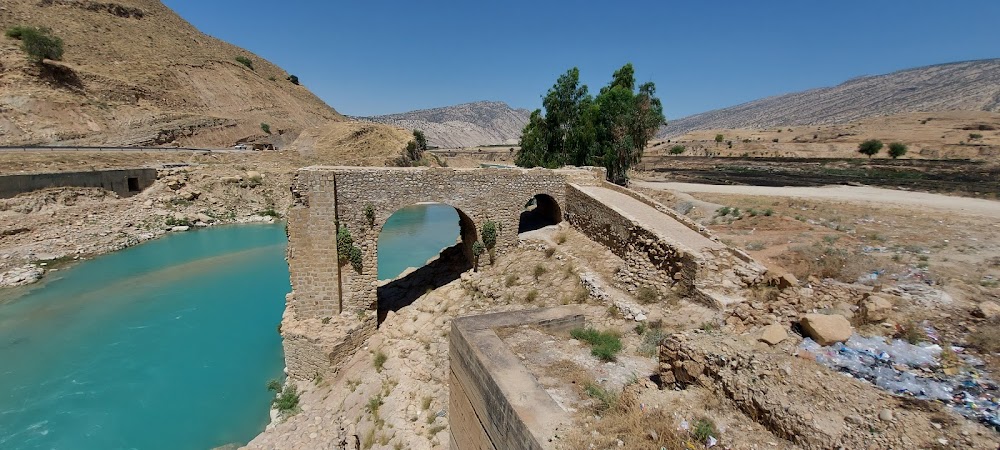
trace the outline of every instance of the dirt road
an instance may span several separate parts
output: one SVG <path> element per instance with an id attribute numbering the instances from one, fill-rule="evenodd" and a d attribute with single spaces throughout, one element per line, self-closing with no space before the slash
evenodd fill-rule
<path id="1" fill-rule="evenodd" d="M 687 193 L 706 193 L 787 197 L 791 197 L 876 204 L 880 206 L 891 206 L 909 208 L 924 208 L 953 213 L 1000 219 L 1000 202 L 990 200 L 917 192 L 869 187 L 843 186 L 808 187 L 782 187 L 715 185 L 669 182 L 649 182 L 636 180 L 632 182 L 637 186 L 652 189 L 669 190 Z"/>

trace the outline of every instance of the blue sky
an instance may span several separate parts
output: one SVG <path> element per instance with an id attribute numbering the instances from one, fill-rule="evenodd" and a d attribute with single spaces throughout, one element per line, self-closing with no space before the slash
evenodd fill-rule
<path id="1" fill-rule="evenodd" d="M 579 66 L 582 80 L 595 92 L 609 81 L 613 71 L 628 61 L 634 63 L 638 82 L 654 81 L 669 120 L 762 97 L 837 84 L 850 78 L 939 63 L 1000 57 L 1000 37 L 996 34 L 1000 0 L 931 1 L 913 0 L 766 1 L 670 0 L 634 2 L 532 1 L 364 1 L 164 0 L 165 4 L 206 33 L 245 48 L 281 66 L 342 114 L 374 115 L 484 100 L 501 100 L 515 107 L 540 108 L 542 95 L 569 67 Z"/>

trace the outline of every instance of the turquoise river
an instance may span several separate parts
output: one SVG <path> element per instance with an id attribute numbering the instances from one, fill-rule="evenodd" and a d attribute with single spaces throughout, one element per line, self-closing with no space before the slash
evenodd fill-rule
<path id="1" fill-rule="evenodd" d="M 286 241 L 283 224 L 269 225 L 224 226 L 175 234 L 53 272 L 37 285 L 0 292 L 0 449 L 207 449 L 232 443 L 245 444 L 266 427 L 271 394 L 264 388 L 269 379 L 282 379 L 283 360 L 280 337 L 276 330 L 284 307 L 284 296 L 290 289 L 285 254 Z M 390 218 L 380 237 L 379 278 L 393 278 L 408 266 L 419 266 L 458 238 L 458 219 L 454 209 L 444 205 L 418 205 L 400 210 Z"/>

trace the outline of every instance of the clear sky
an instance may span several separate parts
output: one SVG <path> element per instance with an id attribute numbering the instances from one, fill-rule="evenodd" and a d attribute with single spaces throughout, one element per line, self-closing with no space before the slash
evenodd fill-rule
<path id="1" fill-rule="evenodd" d="M 1000 57 L 1000 0 L 787 0 L 775 1 L 718 0 L 600 1 L 378 1 L 162 0 L 167 5 L 204 32 L 247 49 L 283 67 L 339 112 L 352 115 L 376 115 L 482 100 L 501 100 L 515 107 L 534 109 L 541 106 L 541 97 L 559 75 L 574 66 L 580 67 L 582 80 L 595 92 L 610 80 L 613 71 L 628 61 L 635 65 L 637 82 L 655 81 L 668 120 L 773 95 L 837 84 L 850 78 L 939 63 Z"/>

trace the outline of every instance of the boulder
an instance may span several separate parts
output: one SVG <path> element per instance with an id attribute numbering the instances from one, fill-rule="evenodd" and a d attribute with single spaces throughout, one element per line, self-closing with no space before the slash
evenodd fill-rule
<path id="1" fill-rule="evenodd" d="M 793 274 L 789 273 L 785 273 L 775 278 L 775 284 L 778 289 L 783 290 L 788 288 L 797 287 L 799 283 L 797 279 Z"/>
<path id="2" fill-rule="evenodd" d="M 881 322 L 888 319 L 893 306 L 892 302 L 888 299 L 881 295 L 876 294 L 869 296 L 862 301 L 860 309 L 861 315 L 867 322 Z"/>
<path id="3" fill-rule="evenodd" d="M 788 337 L 787 333 L 783 326 L 775 323 L 764 328 L 759 340 L 773 346 L 779 343 Z"/>
<path id="4" fill-rule="evenodd" d="M 804 332 L 815 341 L 821 345 L 827 346 L 837 342 L 842 342 L 848 340 L 853 333 L 853 329 L 850 323 L 843 315 L 806 314 L 800 318 L 800 323 Z"/>
<path id="5" fill-rule="evenodd" d="M 1000 316 L 1000 306 L 996 302 L 990 301 L 982 301 L 973 311 L 973 315 L 977 317 L 988 319 L 992 319 Z"/>

